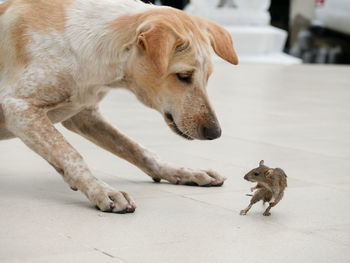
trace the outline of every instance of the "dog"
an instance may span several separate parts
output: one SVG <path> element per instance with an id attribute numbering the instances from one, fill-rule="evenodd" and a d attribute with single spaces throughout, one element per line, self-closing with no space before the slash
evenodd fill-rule
<path id="1" fill-rule="evenodd" d="M 99 110 L 99 103 L 111 89 L 127 88 L 145 105 L 158 111 L 172 131 L 186 139 L 213 140 L 221 136 L 220 125 L 207 97 L 206 89 L 207 81 L 213 70 L 213 65 L 210 53 L 210 44 L 216 54 L 232 64 L 237 64 L 238 60 L 230 35 L 225 29 L 215 23 L 172 8 L 149 5 L 137 0 L 10 0 L 0 5 L 0 139 L 19 138 L 31 149 L 42 157 L 58 171 L 73 190 L 79 190 L 101 211 L 120 213 L 134 212 L 136 205 L 131 196 L 125 192 L 116 190 L 92 175 L 80 154 L 72 147 L 55 127 L 54 123 L 62 123 L 64 127 L 83 136 L 103 148 L 137 166 L 157 183 L 162 179 L 174 184 L 187 184 L 203 186 L 221 186 L 226 178 L 211 170 L 196 170 L 175 166 L 164 161 L 120 132 L 105 119 Z"/>

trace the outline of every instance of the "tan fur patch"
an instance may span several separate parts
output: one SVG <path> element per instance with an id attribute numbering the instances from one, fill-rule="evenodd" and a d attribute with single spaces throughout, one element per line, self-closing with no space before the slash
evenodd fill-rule
<path id="1" fill-rule="evenodd" d="M 15 3 L 19 5 L 24 7 L 26 11 L 23 15 L 22 23 L 24 22 L 23 26 L 28 28 L 40 33 L 40 32 L 44 33 L 48 30 L 54 29 L 59 32 L 61 32 L 64 30 L 65 22 L 65 11 L 67 7 L 71 4 L 72 0 L 49 0 L 51 1 L 44 0 L 20 0 Z M 39 14 L 47 14 L 45 15 L 37 15 Z"/>
<path id="2" fill-rule="evenodd" d="M 53 0 L 49 1 L 41 0 L 19 0 L 11 3 L 13 8 L 21 11 L 17 21 L 12 30 L 12 38 L 15 44 L 16 52 L 16 56 L 19 61 L 24 64 L 27 64 L 29 59 L 25 51 L 25 48 L 29 40 L 28 31 L 33 31 L 39 33 L 46 33 L 52 30 L 55 30 L 59 32 L 63 32 L 65 25 L 65 10 L 73 0 Z M 38 15 L 40 14 L 46 14 L 44 15 Z"/>
<path id="3" fill-rule="evenodd" d="M 12 1 L 10 1 L 12 0 L 8 1 L 2 4 L 0 4 L 0 16 L 5 12 L 10 5 Z"/>

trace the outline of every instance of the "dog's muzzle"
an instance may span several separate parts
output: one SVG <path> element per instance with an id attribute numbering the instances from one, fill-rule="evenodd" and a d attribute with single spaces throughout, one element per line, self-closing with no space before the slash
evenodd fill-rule
<path id="1" fill-rule="evenodd" d="M 173 116 L 169 113 L 165 113 L 165 115 L 167 123 L 172 130 L 177 134 L 184 138 L 189 140 L 193 140 L 193 138 L 187 134 L 186 134 L 180 130 L 174 120 Z"/>
<path id="2" fill-rule="evenodd" d="M 206 140 L 212 140 L 216 139 L 220 137 L 222 132 L 220 126 L 215 124 L 199 126 L 198 135 L 194 137 L 191 135 L 181 130 L 177 125 L 171 113 L 165 113 L 164 115 L 167 123 L 170 128 L 176 133 L 182 137 L 189 140 L 193 140 L 195 138 Z"/>

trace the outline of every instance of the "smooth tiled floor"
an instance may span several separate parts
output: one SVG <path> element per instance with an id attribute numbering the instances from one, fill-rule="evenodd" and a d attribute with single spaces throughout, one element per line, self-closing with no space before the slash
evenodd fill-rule
<path id="1" fill-rule="evenodd" d="M 129 263 L 144 262 L 158 263 L 199 262 L 203 263 L 222 262 L 350 262 L 350 67 L 296 65 L 292 66 L 264 65 L 242 65 L 235 67 L 225 63 L 218 63 L 209 84 L 208 91 L 223 128 L 223 137 L 214 141 L 185 141 L 170 132 L 159 114 L 142 106 L 130 93 L 122 90 L 112 91 L 102 104 L 102 109 L 110 120 L 126 134 L 159 154 L 162 158 L 177 164 L 197 168 L 213 168 L 229 178 L 224 186 L 217 188 L 204 188 L 154 183 L 138 169 L 58 126 L 71 143 L 80 151 L 95 174 L 116 188 L 127 191 L 136 200 L 138 207 L 135 213 L 125 215 L 102 213 L 94 208 L 82 194 L 72 191 L 48 164 L 29 150 L 18 140 L 0 141 L 0 262 L 125 262 Z M 263 208 L 261 204 L 255 205 L 247 216 L 240 216 L 238 212 L 248 204 L 250 198 L 245 195 L 252 185 L 241 178 L 247 171 L 256 166 L 262 158 L 268 166 L 283 168 L 287 172 L 289 186 L 281 203 L 273 209 L 270 217 L 262 216 Z"/>

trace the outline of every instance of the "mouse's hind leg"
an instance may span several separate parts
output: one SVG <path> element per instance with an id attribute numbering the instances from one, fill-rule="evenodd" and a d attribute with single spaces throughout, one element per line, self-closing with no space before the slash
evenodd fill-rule
<path id="1" fill-rule="evenodd" d="M 270 216 L 271 215 L 270 210 L 270 209 L 276 205 L 276 203 L 274 202 L 272 203 L 270 203 L 268 207 L 263 214 L 265 216 Z"/>
<path id="2" fill-rule="evenodd" d="M 248 207 L 240 211 L 240 215 L 246 215 L 247 213 L 251 208 L 254 204 L 263 199 L 265 195 L 267 190 L 265 189 L 261 189 L 257 191 L 253 196 Z"/>
<path id="3" fill-rule="evenodd" d="M 281 193 L 275 200 L 274 202 L 271 202 L 263 214 L 265 216 L 269 216 L 271 215 L 270 210 L 273 207 L 277 205 L 282 198 L 283 197 L 283 193 Z"/>

